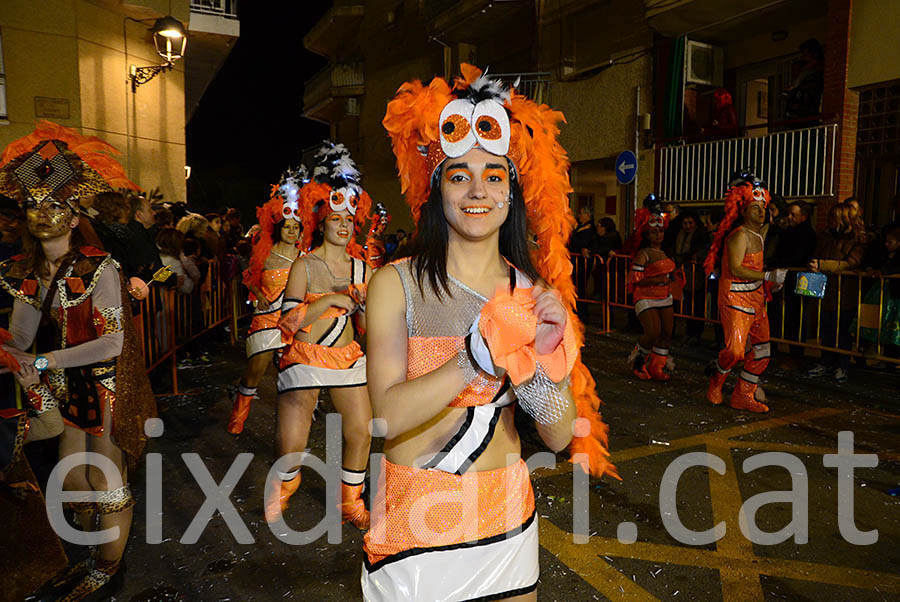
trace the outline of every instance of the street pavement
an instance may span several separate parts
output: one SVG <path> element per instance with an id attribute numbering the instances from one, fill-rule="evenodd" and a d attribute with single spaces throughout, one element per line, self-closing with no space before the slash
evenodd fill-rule
<path id="1" fill-rule="evenodd" d="M 624 364 L 637 335 L 589 331 L 584 354 L 605 404 L 602 413 L 610 429 L 610 448 L 621 479 L 589 479 L 589 537 L 573 538 L 573 469 L 561 454 L 555 469 L 536 469 L 533 478 L 541 537 L 539 601 L 559 600 L 846 601 L 900 600 L 900 370 L 853 370 L 847 384 L 780 370 L 772 363 L 763 380 L 771 411 L 761 416 L 706 403 L 703 368 L 714 352 L 675 341 L 672 348 L 677 368 L 670 383 L 637 381 Z M 127 557 L 127 585 L 114 600 L 138 602 L 161 600 L 211 601 L 360 600 L 361 531 L 344 525 L 340 543 L 327 543 L 325 536 L 306 546 L 289 546 L 273 536 L 262 516 L 264 478 L 273 458 L 274 416 L 274 368 L 267 373 L 243 434 L 235 438 L 224 431 L 230 407 L 229 389 L 243 371 L 243 350 L 219 341 L 204 344 L 210 362 L 179 369 L 181 395 L 158 396 L 164 433 L 149 443 L 148 452 L 162 455 L 162 543 L 147 544 L 145 469 L 132 478 L 138 502 Z M 808 483 L 808 501 L 793 509 L 802 518 L 808 511 L 808 542 L 753 543 L 741 533 L 741 504 L 758 494 L 802 489 Z M 255 542 L 241 545 L 220 515 L 211 519 L 194 545 L 179 542 L 207 498 L 181 454 L 197 454 L 215 481 L 220 482 L 239 453 L 253 456 L 229 497 Z M 852 488 L 855 527 L 863 532 L 877 529 L 877 541 L 867 545 L 847 544 L 838 523 L 838 469 L 824 466 L 824 457 L 837 453 L 839 431 L 852 431 L 857 454 L 877 454 L 877 468 L 857 468 Z M 294 530 L 311 529 L 325 514 L 324 480 L 305 468 L 303 482 L 284 517 Z M 665 471 L 690 452 L 706 452 L 721 460 L 722 474 L 705 466 L 688 467 L 680 478 L 674 504 L 660 506 L 660 485 Z M 758 508 L 754 522 L 762 532 L 776 532 L 792 523 L 792 504 L 777 501 Z M 667 525 L 676 517 L 691 531 L 705 531 L 724 521 L 724 537 L 698 546 L 681 542 Z M 747 471 L 743 462 L 768 452 L 784 452 L 800 461 L 790 469 L 770 465 Z M 311 448 L 324 458 L 324 420 L 320 417 L 313 425 Z M 541 451 L 533 429 L 523 428 L 523 456 Z M 333 410 L 326 399 L 321 405 L 322 415 Z M 160 380 L 154 387 L 163 392 L 170 385 Z M 382 441 L 375 439 L 372 452 L 379 452 Z"/>

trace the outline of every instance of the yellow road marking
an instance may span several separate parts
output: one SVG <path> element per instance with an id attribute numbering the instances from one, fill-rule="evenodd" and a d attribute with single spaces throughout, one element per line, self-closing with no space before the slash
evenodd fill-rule
<path id="1" fill-rule="evenodd" d="M 592 553 L 588 553 L 583 545 L 575 545 L 572 541 L 572 536 L 542 517 L 539 521 L 539 540 L 541 545 L 603 595 L 614 600 L 655 601 L 659 600 L 597 555 L 596 547 Z"/>
<path id="2" fill-rule="evenodd" d="M 886 593 L 900 593 L 900 575 L 777 558 L 758 557 L 754 554 L 753 545 L 743 537 L 738 524 L 742 501 L 731 449 L 743 449 L 817 455 L 837 452 L 829 447 L 733 439 L 747 434 L 846 413 L 846 409 L 822 408 L 776 418 L 767 419 L 673 440 L 666 446 L 652 444 L 611 453 L 611 461 L 618 463 L 687 448 L 703 446 L 726 462 L 726 473 L 722 475 L 710 470 L 709 485 L 714 524 L 724 520 L 727 526 L 726 535 L 717 542 L 716 551 L 690 547 L 647 543 L 621 544 L 617 539 L 592 537 L 586 545 L 575 544 L 572 535 L 542 518 L 539 523 L 541 544 L 602 594 L 614 600 L 657 600 L 654 596 L 602 559 L 602 555 L 640 560 L 662 564 L 672 564 L 719 570 L 724 602 L 755 601 L 764 599 L 759 575 L 765 575 L 812 582 L 874 590 Z M 571 472 L 572 464 L 565 462 L 552 469 L 538 469 L 533 477 L 541 479 Z M 880 461 L 900 460 L 900 453 L 879 453 Z M 895 415 L 865 410 L 887 418 L 899 418 Z"/>
<path id="3" fill-rule="evenodd" d="M 758 557 L 748 558 L 731 556 L 719 549 L 713 551 L 695 547 L 648 543 L 639 541 L 632 544 L 624 544 L 613 538 L 591 537 L 588 543 L 583 545 L 575 544 L 571 535 L 547 520 L 541 518 L 540 525 L 541 545 L 562 559 L 570 547 L 573 555 L 590 559 L 597 558 L 598 562 L 590 562 L 586 570 L 592 571 L 595 578 L 602 570 L 597 566 L 603 562 L 601 555 L 639 560 L 662 565 L 670 564 L 716 570 L 731 570 L 745 579 L 763 575 L 819 583 L 874 590 L 884 593 L 900 593 L 900 576 L 889 573 L 777 558 Z M 593 580 L 584 579 L 596 587 Z M 598 588 L 604 595 L 608 595 L 604 589 Z M 583 577 L 582 570 L 577 571 Z"/>
<path id="4" fill-rule="evenodd" d="M 775 418 L 752 422 L 711 432 L 694 435 L 670 441 L 668 446 L 662 446 L 654 444 L 636 447 L 611 453 L 611 460 L 613 464 L 679 449 L 704 445 L 712 439 L 730 439 L 755 432 L 779 427 L 794 423 L 845 413 L 847 410 L 828 408 L 822 408 Z"/>
<path id="5" fill-rule="evenodd" d="M 725 473 L 721 475 L 713 469 L 709 469 L 710 502 L 713 510 L 714 524 L 724 521 L 726 525 L 726 533 L 716 544 L 718 552 L 730 558 L 748 560 L 754 558 L 753 544 L 742 535 L 738 524 L 743 502 L 740 492 L 736 470 L 730 449 L 720 441 L 711 441 L 707 446 L 708 452 L 721 458 L 725 465 Z M 761 584 L 758 578 L 749 578 L 740 569 L 729 566 L 720 570 L 723 601 L 764 602 Z"/>

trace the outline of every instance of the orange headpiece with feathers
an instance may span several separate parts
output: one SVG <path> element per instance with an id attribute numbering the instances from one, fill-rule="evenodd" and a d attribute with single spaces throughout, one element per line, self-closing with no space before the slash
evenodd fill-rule
<path id="1" fill-rule="evenodd" d="M 39 205 L 45 202 L 57 202 L 73 204 L 76 199 L 119 188 L 140 189 L 127 176 L 122 166 L 112 156 L 119 153 L 113 146 L 94 136 L 86 137 L 72 129 L 47 121 L 38 121 L 34 132 L 7 145 L 0 157 L 0 192 L 17 200 L 22 204 L 29 202 Z"/>
<path id="2" fill-rule="evenodd" d="M 576 222 L 570 211 L 568 195 L 572 190 L 569 180 L 567 154 L 558 141 L 559 124 L 565 120 L 562 113 L 538 104 L 497 81 L 489 80 L 476 66 L 461 64 L 462 77 L 455 79 L 452 88 L 444 79 L 435 78 L 426 86 L 417 80 L 404 83 L 389 103 L 383 123 L 391 138 L 403 192 L 417 223 L 430 193 L 434 172 L 447 157 L 458 157 L 477 146 L 494 154 L 507 157 L 523 193 L 529 231 L 537 237 L 538 250 L 534 255 L 535 266 L 543 279 L 560 292 L 577 334 L 579 348 L 583 342 L 583 328 L 574 313 L 576 292 L 571 279 L 572 265 L 565 245 Z M 578 432 L 569 448 L 574 460 L 595 475 L 615 474 L 615 468 L 608 462 L 607 429 L 598 412 L 600 403 L 591 374 L 579 358 L 571 374 L 571 390 L 576 401 L 579 416 L 588 420 L 590 432 Z"/>
<path id="3" fill-rule="evenodd" d="M 725 215 L 719 224 L 712 241 L 709 252 L 704 262 L 704 268 L 708 277 L 716 269 L 724 242 L 727 237 L 735 227 L 735 223 L 749 203 L 761 201 L 767 207 L 771 199 L 766 183 L 755 176 L 749 168 L 744 168 L 733 174 L 729 184 L 729 188 L 724 199 L 724 207 Z"/>
<path id="4" fill-rule="evenodd" d="M 316 154 L 316 164 L 313 170 L 312 179 L 300 192 L 300 210 L 302 215 L 303 233 L 303 250 L 308 250 L 312 243 L 313 234 L 323 219 L 333 211 L 347 210 L 354 218 L 354 231 L 346 251 L 352 256 L 362 259 L 364 255 L 363 247 L 356 240 L 368 219 L 372 206 L 372 199 L 363 189 L 360 182 L 361 176 L 346 146 L 325 140 Z"/>
<path id="5" fill-rule="evenodd" d="M 270 200 L 263 205 L 257 208 L 256 214 L 260 229 L 253 239 L 253 248 L 248 268 L 243 275 L 244 283 L 259 287 L 264 264 L 275 242 L 275 233 L 285 220 L 292 219 L 303 227 L 303 213 L 300 207 L 300 193 L 303 187 L 308 181 L 308 171 L 302 164 L 298 170 L 288 169 L 282 176 L 278 184 L 272 185 Z M 303 253 L 302 239 L 298 238 L 295 244 Z M 255 296 L 251 293 L 251 300 Z"/>
<path id="6" fill-rule="evenodd" d="M 645 197 L 641 208 L 636 210 L 634 220 L 634 230 L 622 247 L 621 253 L 627 255 L 631 255 L 637 252 L 640 247 L 644 237 L 648 230 L 652 227 L 658 227 L 667 228 L 669 224 L 669 216 L 663 211 L 662 204 L 662 199 L 655 194 L 651 193 Z"/>

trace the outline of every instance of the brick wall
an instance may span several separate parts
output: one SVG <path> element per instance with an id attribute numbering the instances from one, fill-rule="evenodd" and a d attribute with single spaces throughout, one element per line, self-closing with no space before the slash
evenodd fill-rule
<path id="1" fill-rule="evenodd" d="M 838 138 L 835 151 L 835 194 L 816 215 L 817 228 L 824 227 L 827 219 L 827 208 L 836 203 L 854 194 L 855 184 L 856 149 L 858 109 L 858 93 L 847 88 L 852 10 L 853 0 L 828 0 L 828 28 L 825 43 L 825 61 L 823 101 L 823 113 L 827 115 L 835 115 L 838 123 Z"/>

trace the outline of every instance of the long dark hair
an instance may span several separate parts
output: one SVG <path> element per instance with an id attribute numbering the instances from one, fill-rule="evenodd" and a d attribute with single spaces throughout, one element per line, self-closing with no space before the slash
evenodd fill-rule
<path id="1" fill-rule="evenodd" d="M 401 251 L 399 258 L 411 257 L 413 262 L 420 291 L 424 290 L 423 284 L 426 276 L 431 287 L 440 299 L 442 290 L 452 297 L 448 284 L 447 265 L 447 256 L 449 236 L 448 224 L 444 215 L 443 202 L 440 185 L 441 166 L 433 175 L 429 197 L 422 209 L 421 216 L 415 236 Z M 526 210 L 524 199 L 515 171 L 510 168 L 510 211 L 499 232 L 499 251 L 511 264 L 536 283 L 541 278 L 531 259 L 528 244 L 528 234 Z"/>
<path id="2" fill-rule="evenodd" d="M 29 232 L 27 227 L 24 227 L 21 234 L 22 251 L 26 258 L 26 266 L 29 272 L 33 272 L 42 278 L 48 278 L 55 275 L 49 274 L 47 267 L 47 259 L 40 241 Z M 79 226 L 72 229 L 69 245 L 69 250 L 64 257 L 62 263 L 64 263 L 83 246 L 87 246 L 87 242 Z"/>

